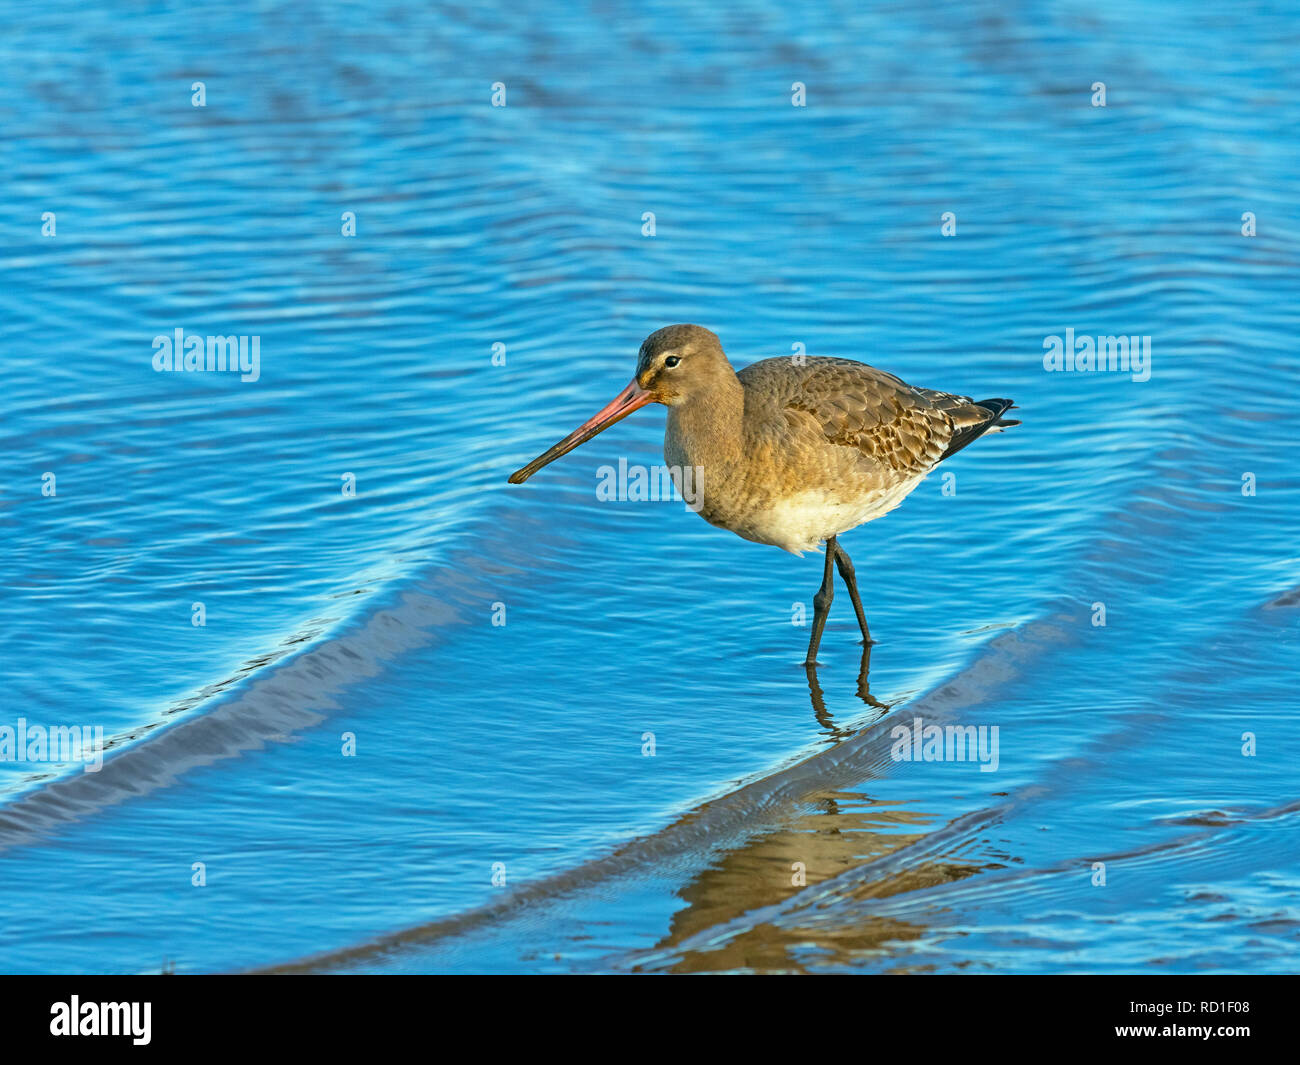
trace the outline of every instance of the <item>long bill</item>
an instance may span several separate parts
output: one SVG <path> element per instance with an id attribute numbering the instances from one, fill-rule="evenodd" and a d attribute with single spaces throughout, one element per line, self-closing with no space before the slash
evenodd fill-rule
<path id="1" fill-rule="evenodd" d="M 585 423 L 529 463 L 509 476 L 509 483 L 522 483 L 543 467 L 582 444 L 652 400 L 652 393 L 641 388 L 634 378 L 620 395 Z"/>

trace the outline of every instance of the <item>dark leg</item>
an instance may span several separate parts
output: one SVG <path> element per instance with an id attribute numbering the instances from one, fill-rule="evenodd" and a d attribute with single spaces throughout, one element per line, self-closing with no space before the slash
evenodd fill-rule
<path id="1" fill-rule="evenodd" d="M 826 542 L 824 577 L 820 588 L 814 597 L 814 615 L 813 628 L 805 665 L 816 665 L 816 655 L 834 594 L 834 563 L 837 552 L 836 537 L 831 537 Z"/>
<path id="2" fill-rule="evenodd" d="M 869 646 L 874 642 L 871 638 L 867 622 L 856 583 L 854 567 L 847 553 L 833 538 L 828 544 L 834 543 L 834 554 L 840 574 L 849 592 L 855 611 L 862 635 L 864 645 Z"/>

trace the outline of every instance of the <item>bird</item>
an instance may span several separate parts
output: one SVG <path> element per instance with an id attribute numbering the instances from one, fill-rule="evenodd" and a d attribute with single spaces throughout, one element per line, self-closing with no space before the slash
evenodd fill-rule
<path id="1" fill-rule="evenodd" d="M 701 475 L 692 506 L 706 521 L 745 539 L 799 555 L 825 544 L 822 584 L 813 598 L 814 616 L 805 665 L 813 668 L 833 598 L 835 568 L 848 590 L 865 646 L 873 644 L 850 558 L 838 537 L 891 511 L 938 465 L 980 437 L 1022 423 L 1002 416 L 1015 405 L 1007 398 L 974 400 L 966 396 L 912 386 L 886 371 L 849 358 L 799 355 L 763 359 L 735 371 L 715 333 L 701 325 L 677 324 L 655 330 L 641 344 L 632 381 L 606 407 L 508 478 L 515 485 L 650 402 L 668 407 L 663 452 L 675 479 L 688 468 Z"/>

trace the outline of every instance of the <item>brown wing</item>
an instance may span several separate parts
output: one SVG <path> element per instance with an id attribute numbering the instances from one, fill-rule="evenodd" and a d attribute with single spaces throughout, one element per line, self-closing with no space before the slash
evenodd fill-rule
<path id="1" fill-rule="evenodd" d="M 787 420 L 798 421 L 809 416 L 820 428 L 827 442 L 852 448 L 895 474 L 918 475 L 933 467 L 943 457 L 954 437 L 964 428 L 989 419 L 989 412 L 967 398 L 912 387 L 894 376 L 863 363 L 841 358 L 808 357 L 802 366 L 793 365 L 789 358 L 768 359 L 748 366 L 738 374 L 748 389 L 758 389 L 786 412 Z"/>

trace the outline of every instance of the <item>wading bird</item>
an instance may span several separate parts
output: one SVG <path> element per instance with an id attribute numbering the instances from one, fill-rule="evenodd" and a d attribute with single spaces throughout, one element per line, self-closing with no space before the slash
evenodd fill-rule
<path id="1" fill-rule="evenodd" d="M 703 490 L 693 506 L 707 521 L 744 538 L 799 554 L 826 542 L 823 581 L 814 598 L 814 619 L 806 663 L 813 666 L 833 597 L 835 566 L 847 587 L 865 644 L 872 643 L 850 558 L 838 541 L 838 535 L 893 510 L 936 465 L 987 432 L 1021 423 L 1001 416 L 1014 405 L 1009 399 L 980 400 L 912 386 L 883 371 L 850 359 L 812 356 L 770 358 L 734 371 L 715 334 L 699 325 L 672 325 L 654 332 L 642 343 L 633 380 L 616 399 L 562 440 L 510 476 L 510 483 L 522 483 L 537 471 L 651 401 L 668 406 L 664 454 L 671 469 L 703 469 Z"/>

